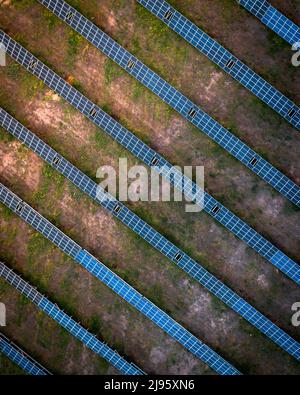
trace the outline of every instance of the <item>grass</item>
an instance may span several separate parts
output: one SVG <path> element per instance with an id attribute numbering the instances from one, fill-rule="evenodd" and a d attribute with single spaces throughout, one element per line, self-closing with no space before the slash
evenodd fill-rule
<path id="1" fill-rule="evenodd" d="M 5 220 L 10 220 L 14 215 L 12 211 L 7 207 L 3 205 L 1 205 L 0 210 L 1 217 Z"/>
<path id="2" fill-rule="evenodd" d="M 48 240 L 43 236 L 39 233 L 35 232 L 31 237 L 29 241 L 27 247 L 28 255 L 28 259 L 33 265 L 36 261 L 36 257 L 37 258 L 42 255 L 43 256 L 52 246 Z"/>
<path id="3" fill-rule="evenodd" d="M 54 169 L 47 163 L 44 163 L 41 176 L 40 186 L 39 191 L 35 193 L 34 198 L 34 202 L 38 203 L 43 200 L 47 198 L 52 186 L 55 192 L 55 196 L 60 197 L 63 191 L 64 184 L 65 178 Z"/>
<path id="4" fill-rule="evenodd" d="M 52 12 L 47 9 L 44 9 L 42 13 L 42 14 L 46 20 L 48 27 L 48 28 L 50 31 L 60 23 L 60 21 Z"/>
<path id="5" fill-rule="evenodd" d="M 125 74 L 125 72 L 123 69 L 110 59 L 106 59 L 104 66 L 104 71 L 105 81 L 107 85 L 111 84 L 114 81 Z"/>
<path id="6" fill-rule="evenodd" d="M 12 0 L 11 3 L 14 6 L 18 9 L 25 10 L 25 9 L 30 7 L 36 4 L 36 1 L 32 0 L 21 0 L 23 1 L 17 0 Z"/>
<path id="7" fill-rule="evenodd" d="M 284 206 L 282 211 L 283 211 L 284 214 L 289 216 L 298 213 L 299 215 L 300 211 L 300 208 L 295 205 L 287 200 L 285 200 Z"/>
<path id="8" fill-rule="evenodd" d="M 76 32 L 74 30 L 70 30 L 68 37 L 68 62 L 71 66 L 78 54 L 83 42 L 84 42 L 84 38 Z"/>

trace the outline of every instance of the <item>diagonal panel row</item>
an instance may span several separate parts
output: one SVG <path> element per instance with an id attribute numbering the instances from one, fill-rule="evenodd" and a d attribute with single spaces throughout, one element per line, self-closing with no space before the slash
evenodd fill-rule
<path id="1" fill-rule="evenodd" d="M 0 351 L 7 357 L 17 365 L 22 368 L 25 372 L 31 375 L 50 375 L 52 374 L 43 367 L 31 357 L 24 352 L 21 348 L 8 339 L 5 335 L 0 332 Z M 0 261 L 0 274 L 1 272 L 1 267 L 2 263 Z"/>
<path id="2" fill-rule="evenodd" d="M 20 277 L 7 267 L 4 263 L 0 262 L 0 277 L 4 278 L 7 282 L 13 286 L 24 295 L 40 309 L 57 322 L 66 330 L 82 342 L 89 348 L 108 362 L 122 373 L 128 375 L 141 375 L 145 373 L 132 363 L 128 362 L 115 351 L 113 350 L 107 345 L 99 340 L 92 334 L 60 309 L 57 305 L 53 303 Z M 78 246 L 64 235 L 60 239 L 56 239 L 55 242 L 59 244 L 68 251 L 70 256 L 81 250 Z M 6 197 L 12 203 L 12 199 L 15 199 L 15 204 L 19 205 L 20 201 L 15 195 L 10 198 L 7 194 Z M 3 197 L 3 187 L 0 183 L 0 189 L 1 197 Z M 50 237 L 55 239 L 56 235 L 52 232 Z"/>
<path id="3" fill-rule="evenodd" d="M 241 373 L 209 347 L 193 335 L 150 301 L 142 295 L 89 253 L 83 249 L 47 220 L 3 185 L 0 183 L 0 201 L 13 211 L 34 228 L 93 275 L 131 305 L 139 311 L 181 344 L 184 347 L 218 373 L 224 375 L 236 375 Z M 55 306 L 53 304 L 49 305 L 47 300 L 42 299 L 38 302 L 38 306 L 44 308 L 46 312 L 52 313 Z M 60 321 L 70 330 L 69 318 L 65 318 L 62 312 L 59 311 L 54 314 L 54 318 L 59 317 Z M 110 363 L 123 364 L 126 362 L 116 354 L 111 354 Z M 89 346 L 92 344 L 94 337 L 85 333 L 80 335 L 81 340 L 86 341 Z M 141 371 L 131 364 L 126 364 L 126 369 L 131 369 L 131 372 L 136 371 L 136 374 L 141 374 Z M 29 289 L 30 296 L 33 291 Z M 72 334 L 77 335 L 77 330 Z"/>
<path id="4" fill-rule="evenodd" d="M 198 185 L 185 176 L 161 156 L 115 120 L 108 114 L 60 77 L 23 47 L 4 32 L 0 30 L 0 42 L 3 42 L 9 55 L 34 75 L 36 76 L 98 126 L 104 130 L 109 136 L 118 142 L 146 164 L 151 166 L 177 189 L 181 191 L 189 200 L 200 204 L 204 201 L 204 210 L 235 235 L 246 243 L 257 252 L 298 284 L 300 284 L 300 266 L 247 224 L 229 210 L 210 195 L 202 190 Z"/>
<path id="5" fill-rule="evenodd" d="M 248 321 L 278 345 L 297 359 L 300 359 L 300 344 L 293 339 L 269 320 L 267 318 L 201 266 L 136 215 L 120 202 L 116 200 L 93 181 L 78 169 L 2 109 L 0 107 L 0 125 L 6 129 L 15 137 L 36 153 L 54 168 L 72 182 L 95 201 L 99 203 L 113 215 L 120 220 L 127 226 L 183 270 L 236 312 Z"/>
<path id="6" fill-rule="evenodd" d="M 217 65 L 268 105 L 299 130 L 300 128 L 300 108 L 294 103 L 242 62 L 236 57 L 180 13 L 176 10 L 167 2 L 163 0 L 135 0 L 159 18 L 173 30 Z"/>
<path id="7" fill-rule="evenodd" d="M 294 23 L 279 11 L 271 5 L 268 1 L 264 0 L 237 0 L 238 3 L 246 8 L 250 12 L 258 18 L 264 24 L 276 33 L 290 44 L 292 45 L 300 42 L 300 27 Z"/>
<path id="8" fill-rule="evenodd" d="M 163 100 L 227 151 L 296 205 L 300 208 L 300 187 L 264 159 L 206 113 L 198 106 L 177 90 L 112 39 L 89 20 L 82 15 L 63 0 L 37 0 L 69 25 L 101 51 Z"/>

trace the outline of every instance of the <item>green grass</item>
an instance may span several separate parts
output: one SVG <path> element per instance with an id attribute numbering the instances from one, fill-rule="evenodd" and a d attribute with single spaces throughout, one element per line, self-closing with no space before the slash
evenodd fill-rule
<path id="1" fill-rule="evenodd" d="M 52 12 L 47 9 L 44 9 L 42 13 L 42 14 L 44 17 L 48 26 L 48 29 L 51 30 L 60 23 L 60 21 Z"/>
<path id="2" fill-rule="evenodd" d="M 12 0 L 11 3 L 14 6 L 19 9 L 24 10 L 36 4 L 36 1 L 32 0 L 21 0 L 23 1 L 17 0 Z"/>
<path id="3" fill-rule="evenodd" d="M 89 324 L 90 331 L 94 334 L 98 334 L 100 332 L 101 326 L 101 321 L 98 315 L 95 314 L 90 317 Z"/>
<path id="4" fill-rule="evenodd" d="M 297 214 L 295 213 L 300 213 L 300 208 L 295 205 L 292 203 L 286 200 L 284 204 L 283 210 L 283 214 L 290 215 Z"/>
<path id="5" fill-rule="evenodd" d="M 28 257 L 29 263 L 30 261 L 33 265 L 35 262 L 36 258 L 42 255 L 43 256 L 52 246 L 48 240 L 43 236 L 39 233 L 35 232 L 31 237 L 27 245 Z"/>
<path id="6" fill-rule="evenodd" d="M 73 63 L 75 59 L 78 54 L 84 40 L 83 37 L 73 30 L 70 30 L 68 38 L 68 61 L 71 65 Z"/>
<path id="7" fill-rule="evenodd" d="M 52 185 L 54 190 L 54 192 L 56 197 L 60 197 L 63 191 L 64 183 L 66 179 L 48 164 L 44 162 L 41 178 L 40 186 L 38 192 L 34 196 L 34 202 L 40 202 L 41 200 L 45 200 L 50 192 Z"/>
<path id="8" fill-rule="evenodd" d="M 117 65 L 110 59 L 106 59 L 104 66 L 104 71 L 105 81 L 107 85 L 111 84 L 113 81 L 122 76 L 125 74 L 125 71 Z"/>

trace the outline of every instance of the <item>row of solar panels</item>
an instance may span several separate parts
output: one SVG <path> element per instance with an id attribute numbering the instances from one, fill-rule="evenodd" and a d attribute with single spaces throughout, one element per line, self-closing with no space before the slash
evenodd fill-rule
<path id="1" fill-rule="evenodd" d="M 265 0 L 237 0 L 238 3 L 246 8 L 250 12 L 254 15 L 259 19 L 268 27 L 276 33 L 290 44 L 293 45 L 298 43 L 300 47 L 300 28 L 294 23 L 284 15 Z"/>
<path id="2" fill-rule="evenodd" d="M 247 224 L 229 210 L 210 195 L 202 190 L 198 185 L 187 178 L 183 174 L 160 155 L 144 143 L 132 133 L 115 120 L 108 114 L 60 77 L 23 47 L 4 32 L 0 30 L 0 39 L 4 44 L 9 55 L 61 96 L 102 129 L 111 137 L 118 142 L 146 164 L 153 167 L 160 174 L 173 186 L 180 191 L 191 201 L 196 202 L 200 202 L 204 201 L 204 210 L 221 224 L 246 243 L 274 266 L 279 269 L 299 285 L 300 283 L 300 266 Z M 191 185 L 187 189 L 185 185 Z"/>
<path id="3" fill-rule="evenodd" d="M 299 130 L 300 128 L 300 108 L 284 95 L 261 77 L 226 49 L 171 6 L 165 0 L 135 0 L 163 21 L 168 26 L 216 64 L 273 109 Z"/>
<path id="4" fill-rule="evenodd" d="M 64 21 L 106 55 L 124 69 L 132 76 L 153 92 L 189 121 L 217 143 L 256 174 L 296 205 L 300 208 L 300 188 L 296 184 L 268 162 L 205 112 L 198 106 L 162 78 L 116 42 L 114 40 L 76 10 L 68 5 L 64 0 L 41 0 L 40 2 L 56 15 Z M 263 87 L 256 83 L 256 88 L 260 90 Z M 233 68 L 233 62 L 227 67 Z"/>
<path id="5" fill-rule="evenodd" d="M 0 352 L 2 353 L 16 364 L 21 367 L 24 371 L 31 375 L 47 375 L 52 374 L 42 366 L 34 359 L 26 353 L 18 346 L 8 339 L 4 334 L 0 332 Z M 2 264 L 0 261 L 0 276 L 2 276 L 1 271 L 2 273 Z"/>
<path id="6" fill-rule="evenodd" d="M 72 258 L 94 276 L 167 333 L 181 344 L 188 350 L 218 373 L 226 375 L 236 375 L 240 372 L 210 348 L 198 339 L 169 316 L 94 257 L 67 236 L 2 184 L 0 184 L 0 201 L 13 211 L 65 253 Z M 0 266 L 0 275 L 8 281 L 35 303 L 40 308 L 57 321 L 67 330 L 107 360 L 125 374 L 141 374 L 141 370 L 128 363 L 109 348 L 100 342 L 52 303 L 19 278 L 15 278 L 4 265 Z"/>
<path id="7" fill-rule="evenodd" d="M 36 153 L 49 164 L 72 182 L 78 187 L 142 237 L 158 250 L 174 262 L 226 304 L 261 331 L 277 344 L 296 358 L 300 360 L 300 344 L 293 339 L 245 301 L 189 257 L 122 204 L 111 196 L 83 173 L 2 109 L 0 109 L 0 125 L 8 131 L 16 138 Z M 4 193 L 0 194 L 0 200 L 57 245 L 65 252 L 71 256 L 99 278 L 98 270 L 94 271 L 98 265 L 97 261 L 70 239 L 53 227 L 50 223 L 38 216 L 38 222 L 34 219 L 37 215 L 36 211 L 32 217 L 28 208 L 24 212 L 24 206 L 14 195 L 8 194 L 7 189 L 3 187 Z M 202 359 L 201 353 L 197 354 L 195 350 L 196 338 L 192 344 L 192 348 L 188 347 L 191 341 L 190 335 L 186 338 L 181 334 L 187 332 L 183 327 L 180 332 L 177 324 L 163 312 L 157 313 L 157 307 L 153 308 L 153 304 L 138 294 L 133 290 L 129 292 L 128 285 L 124 286 L 123 280 L 117 278 L 115 286 L 123 292 L 118 294 L 131 303 L 136 299 L 135 307 L 145 314 L 159 326 Z M 108 286 L 114 276 L 109 270 L 109 277 L 105 272 L 105 278 Z M 140 309 L 139 300 L 142 300 L 142 309 Z M 147 315 L 147 311 L 152 311 L 153 315 Z M 187 344 L 182 340 L 189 340 Z"/>
<path id="8" fill-rule="evenodd" d="M 278 345 L 282 340 L 282 344 L 287 345 L 286 350 L 291 353 L 299 359 L 299 344 L 292 339 L 285 338 L 286 334 L 278 328 L 268 321 L 267 326 L 265 321 L 260 319 L 262 317 L 256 316 L 254 322 L 256 321 L 256 326 L 262 325 L 261 326 L 266 329 L 266 333 L 270 333 L 270 328 L 272 333 L 273 339 Z M 239 313 L 244 313 L 244 317 L 249 320 L 246 313 L 248 313 L 248 317 L 253 317 L 253 311 L 249 310 L 248 306 L 243 303 L 239 305 L 238 301 L 235 298 L 233 305 L 238 311 L 240 309 Z M 39 65 L 39 63 L 36 59 L 32 58 L 27 66 L 30 70 L 37 71 L 37 74 L 40 78 L 45 70 L 41 69 L 37 70 Z M 98 109 L 95 105 L 89 110 L 89 114 L 85 113 L 87 115 L 92 119 L 98 116 Z M 184 257 L 184 255 L 177 251 L 174 256 L 173 250 L 172 253 L 173 259 L 179 263 L 181 262 Z M 159 157 L 156 153 L 152 153 L 151 160 L 151 164 L 157 166 L 160 162 Z M 58 155 L 54 158 L 52 158 L 52 164 L 58 168 L 61 164 L 61 159 Z M 114 203 L 113 209 L 116 214 L 123 212 L 123 206 Z M 228 289 L 222 283 L 218 282 L 222 286 L 224 287 L 218 296 L 223 296 L 228 295 Z M 53 74 L 49 76 L 49 69 L 45 75 L 45 82 L 47 82 L 47 78 L 51 78 L 51 84 L 55 76 L 59 78 L 59 77 Z M 206 287 L 211 282 L 212 276 L 208 274 L 211 278 L 210 277 L 206 278 L 207 271 L 202 277 L 202 282 L 204 278 L 207 282 Z M 217 215 L 221 208 L 215 204 L 212 208 L 212 212 Z M 72 104 L 76 103 L 76 96 L 74 96 L 69 98 L 69 100 Z M 274 256 L 274 261 L 280 260 L 283 255 L 276 253 L 276 260 Z M 170 257 L 171 250 L 161 251 Z M 189 116 L 193 117 L 195 114 L 191 109 L 189 112 Z M 55 82 L 58 87 L 60 85 L 58 84 L 64 80 L 59 80 Z M 114 128 L 114 125 L 109 124 L 110 120 L 108 121 L 109 128 Z M 217 283 L 211 284 L 212 286 L 212 292 L 215 287 Z M 68 98 L 70 92 L 68 92 L 65 98 Z M 128 146 L 130 147 L 131 140 L 129 140 Z M 19 54 L 22 61 L 22 54 L 19 53 Z M 86 184 L 86 190 L 89 190 L 89 188 Z M 91 196 L 95 190 L 91 190 Z M 133 69 L 135 65 L 131 64 L 131 69 L 133 65 Z M 64 98 L 63 93 L 63 87 L 61 91 Z M 78 184 L 85 185 L 80 182 Z M 144 154 L 145 158 L 148 156 Z M 20 59 L 15 59 L 18 60 L 20 63 Z M 79 104 L 81 99 L 79 98 Z M 86 103 L 82 103 L 84 104 L 84 108 Z M 252 308 L 255 312 L 257 311 Z M 26 62 L 24 64 L 26 67 Z M 144 148 L 142 146 L 141 150 Z M 265 319 L 266 321 L 265 317 L 261 316 Z M 84 259 L 86 258 L 84 255 Z M 181 176 L 177 175 L 179 177 Z"/>
<path id="9" fill-rule="evenodd" d="M 15 288 L 33 303 L 41 310 L 58 323 L 67 331 L 89 348 L 108 362 L 117 369 L 124 374 L 138 375 L 145 373 L 135 365 L 128 362 L 115 351 L 111 349 L 108 345 L 99 340 L 92 334 L 48 299 L 32 286 L 11 270 L 2 262 L 0 262 L 0 277 Z M 16 346 L 5 341 L 1 345 L 1 337 L 0 340 L 0 349 L 6 356 L 10 358 L 27 372 L 33 375 L 50 374 L 39 366 L 38 363 L 27 356 L 20 350 L 18 351 Z M 15 210 L 19 213 L 19 199 L 12 194 L 10 196 L 0 183 L 0 189 L 1 201 L 5 200 L 13 205 L 15 202 Z"/>

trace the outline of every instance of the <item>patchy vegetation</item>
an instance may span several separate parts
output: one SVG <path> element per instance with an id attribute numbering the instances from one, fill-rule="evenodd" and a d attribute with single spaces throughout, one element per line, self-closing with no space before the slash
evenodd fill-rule
<path id="1" fill-rule="evenodd" d="M 180 165 L 205 165 L 207 190 L 296 260 L 300 262 L 300 212 L 195 128 L 35 1 L 0 1 L 1 26 L 62 76 L 173 163 Z M 4 131 L 0 129 L 0 180 L 140 291 L 201 339 L 205 341 L 246 374 L 300 374 L 300 365 L 264 337 L 166 259 L 92 201 Z M 90 1 L 74 0 L 69 2 L 166 79 L 294 180 L 300 185 L 299 134 L 277 115 L 186 43 L 133 0 L 116 0 Z M 184 374 L 212 374 L 211 370 L 35 232 L 1 205 L 0 210 L 0 257 L 102 339 L 149 373 Z M 288 332 L 299 340 L 299 332 L 290 323 L 292 303 L 299 299 L 299 289 L 270 265 L 205 214 L 186 214 L 182 203 L 139 203 L 129 205 L 137 213 Z M 97 168 L 107 164 L 116 166 L 120 157 L 127 157 L 130 165 L 138 163 L 136 159 L 9 58 L 7 67 L 0 69 L 1 90 L 0 105 L 96 181 Z M 172 4 L 295 101 L 300 104 L 300 72 L 290 66 L 291 49 L 272 35 L 255 19 L 233 1 L 213 0 L 172 0 Z M 118 374 L 115 370 L 88 350 L 0 280 L 0 297 L 7 304 L 8 324 L 5 331 L 54 373 L 61 374 Z M 300 7 L 299 0 L 273 3 L 295 19 L 293 3 Z M 5 358 L 0 357 L 0 373 L 20 373 Z"/>

